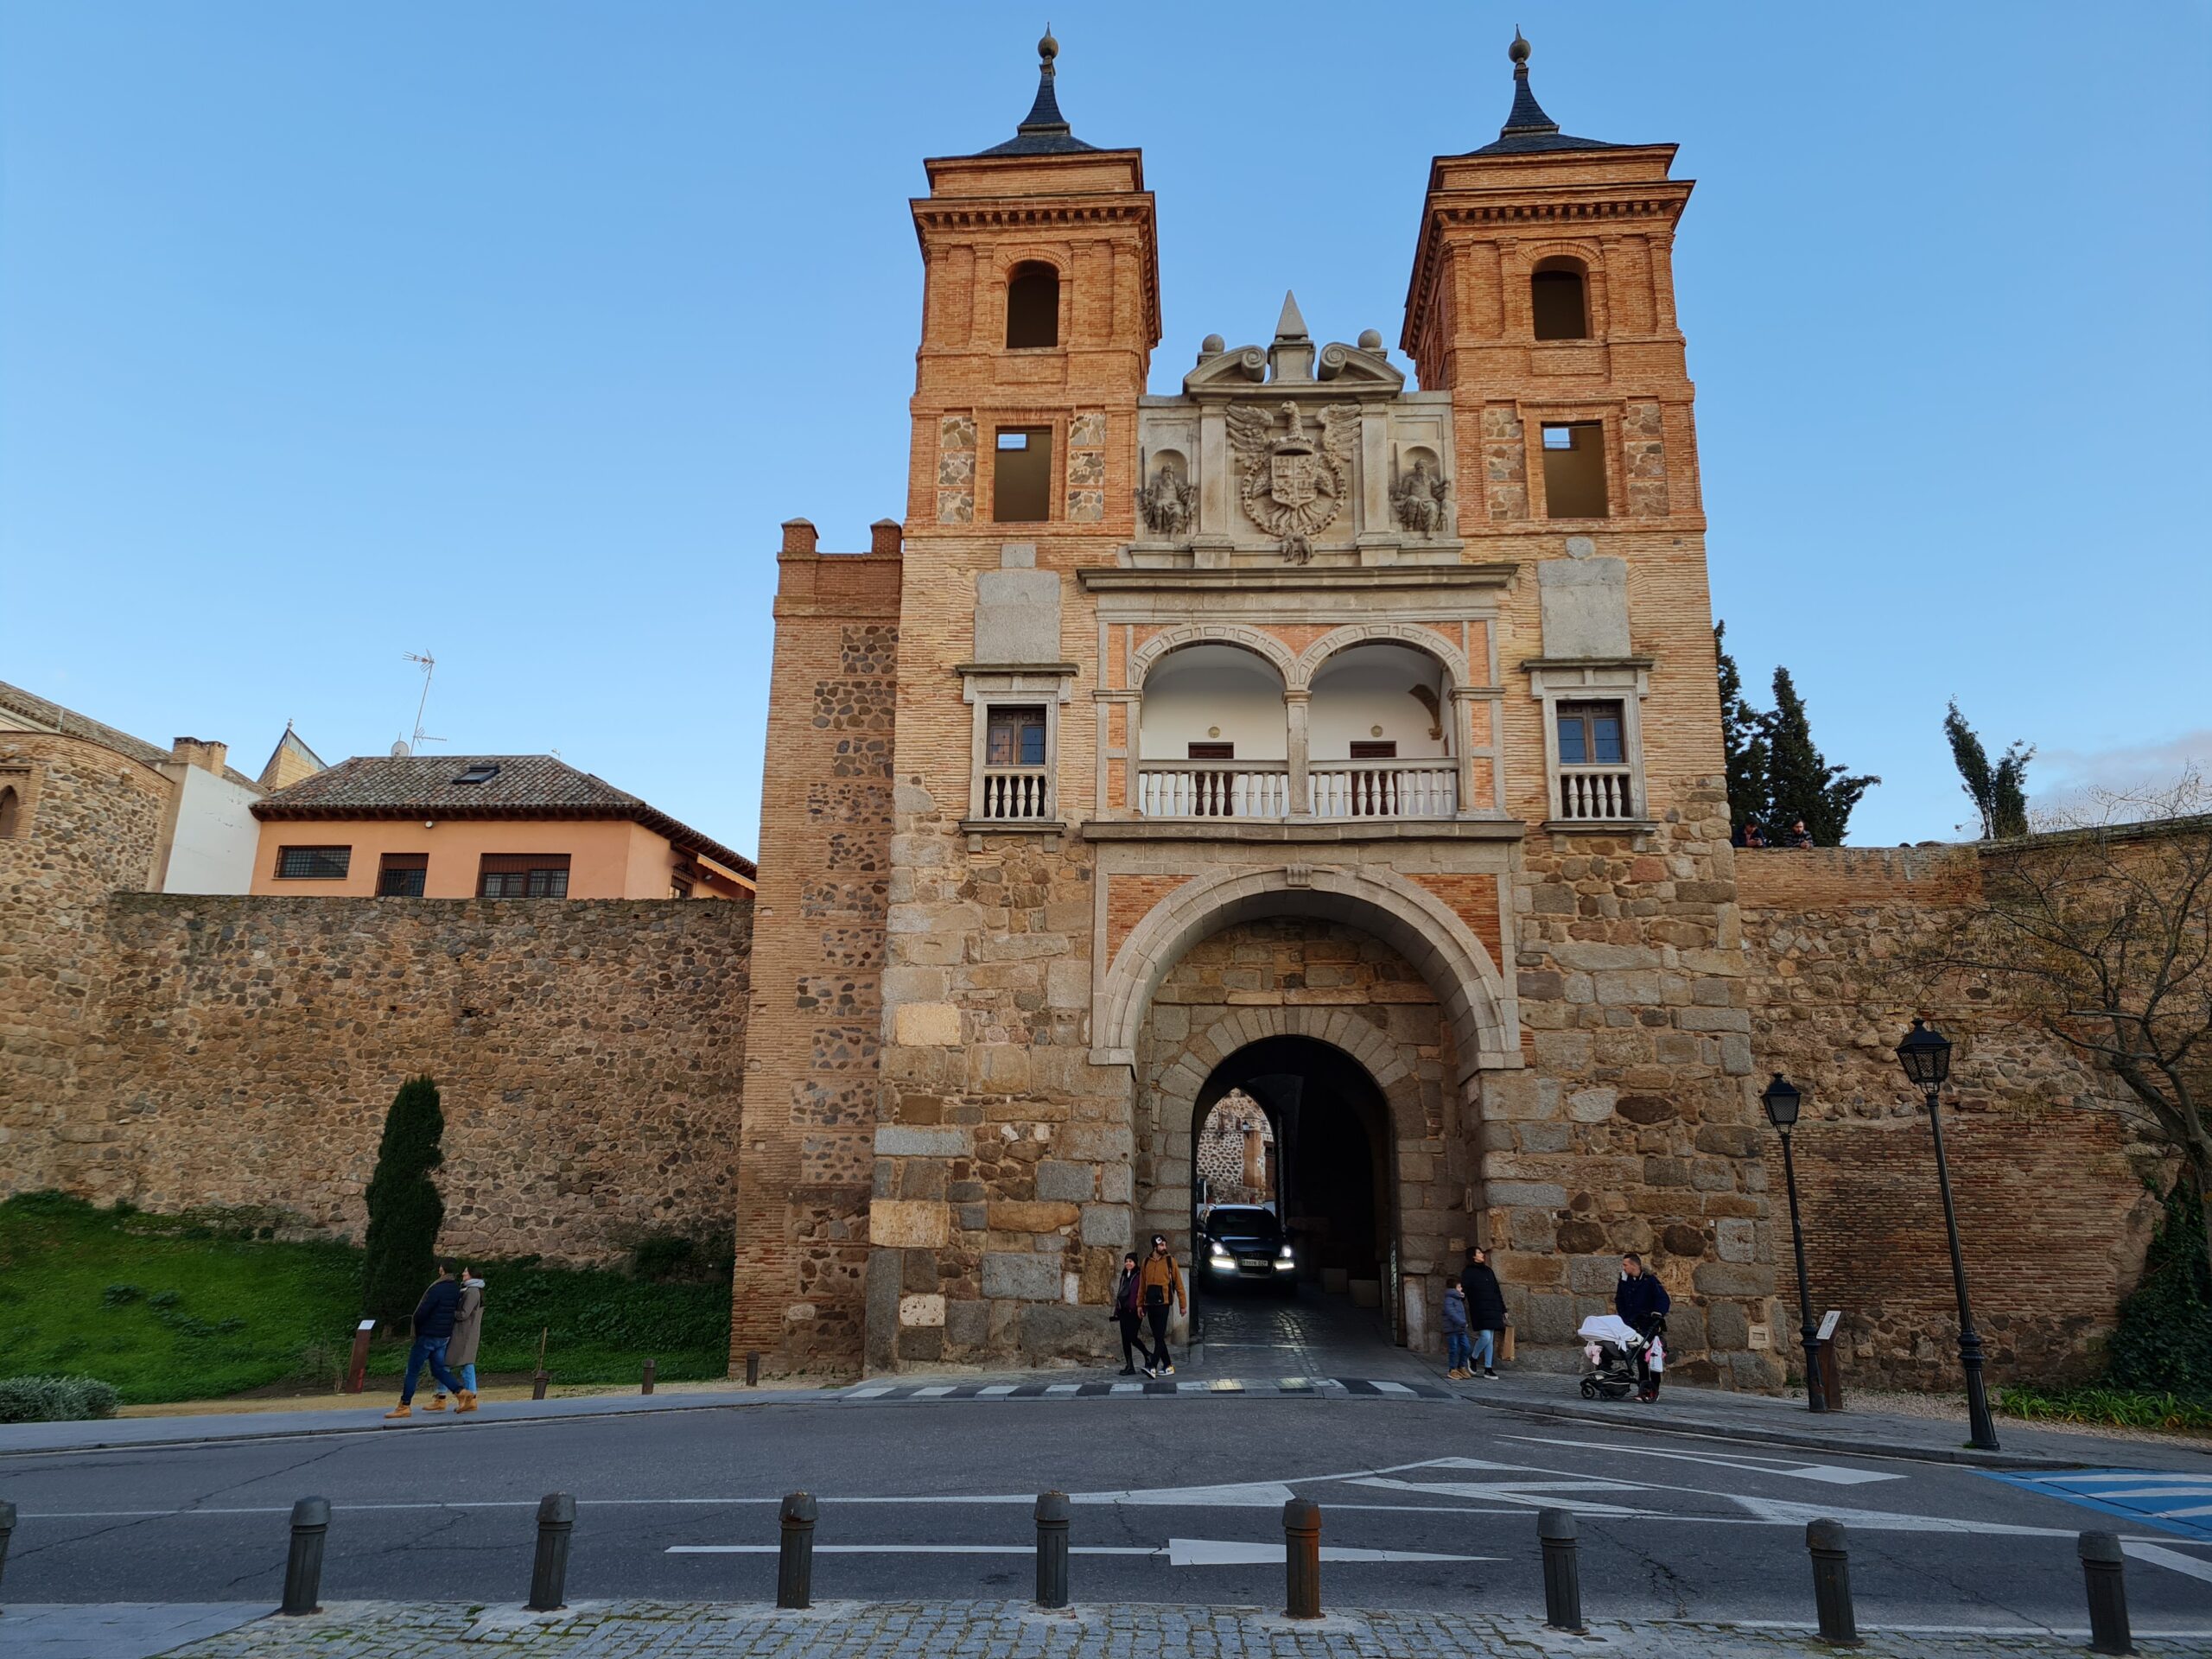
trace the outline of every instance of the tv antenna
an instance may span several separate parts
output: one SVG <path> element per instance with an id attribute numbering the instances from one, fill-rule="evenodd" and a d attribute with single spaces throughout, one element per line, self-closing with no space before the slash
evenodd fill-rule
<path id="1" fill-rule="evenodd" d="M 404 652 L 404 659 L 418 665 L 423 671 L 423 687 L 411 739 L 395 746 L 395 754 L 411 754 L 418 752 L 423 743 L 448 741 L 442 738 L 427 735 L 423 728 L 423 721 L 435 664 L 434 656 L 425 651 L 422 653 Z"/>

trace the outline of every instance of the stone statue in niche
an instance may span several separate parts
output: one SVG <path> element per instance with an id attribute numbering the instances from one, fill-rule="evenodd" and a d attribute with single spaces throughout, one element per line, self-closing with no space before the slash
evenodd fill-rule
<path id="1" fill-rule="evenodd" d="M 1431 471 L 1426 456 L 1417 456 L 1410 471 L 1401 475 L 1393 486 L 1392 496 L 1395 517 L 1402 530 L 1427 537 L 1446 529 L 1448 486 L 1440 472 Z"/>
<path id="2" fill-rule="evenodd" d="M 1233 406 L 1226 411 L 1230 441 L 1236 453 L 1241 498 L 1247 516 L 1264 532 L 1279 539 L 1285 561 L 1301 563 L 1312 558 L 1312 537 L 1336 520 L 1350 492 L 1351 468 L 1359 426 L 1359 407 L 1352 404 L 1332 404 L 1321 411 L 1319 441 L 1306 433 L 1300 405 L 1287 401 L 1279 405 L 1287 416 L 1287 428 L 1278 434 L 1274 416 L 1253 406 Z"/>
<path id="3" fill-rule="evenodd" d="M 1170 463 L 1162 462 L 1146 486 L 1138 491 L 1137 506 L 1144 524 L 1154 535 L 1172 540 L 1188 534 L 1195 521 L 1198 495 L 1195 486 L 1183 480 Z"/>

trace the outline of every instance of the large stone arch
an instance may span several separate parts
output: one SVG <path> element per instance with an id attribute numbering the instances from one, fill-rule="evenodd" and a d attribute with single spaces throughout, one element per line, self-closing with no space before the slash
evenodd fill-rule
<path id="1" fill-rule="evenodd" d="M 1140 1028 L 1160 981 L 1192 944 L 1238 922 L 1285 916 L 1336 921 L 1372 933 L 1399 951 L 1432 988 L 1454 1031 L 1461 1084 L 1478 1071 L 1515 1068 L 1521 1064 L 1516 1001 L 1485 948 L 1458 915 L 1427 890 L 1386 868 L 1288 866 L 1199 875 L 1176 890 L 1139 922 L 1116 953 L 1093 998 L 1093 1065 L 1135 1065 Z"/>
<path id="2" fill-rule="evenodd" d="M 1454 688 L 1478 683 L 1470 675 L 1465 653 L 1435 630 L 1416 624 L 1385 620 L 1343 626 L 1314 640 L 1298 654 L 1288 683 L 1296 688 L 1309 688 L 1314 677 L 1332 657 L 1357 645 L 1370 643 L 1401 644 L 1436 659 L 1445 669 Z"/>
<path id="3" fill-rule="evenodd" d="M 1287 689 L 1293 684 L 1297 661 L 1282 641 L 1260 629 L 1232 625 L 1192 624 L 1172 629 L 1145 640 L 1132 656 L 1130 669 L 1131 690 L 1141 690 L 1150 671 L 1161 658 L 1177 650 L 1195 645 L 1220 644 L 1247 650 L 1262 658 L 1274 666 Z"/>

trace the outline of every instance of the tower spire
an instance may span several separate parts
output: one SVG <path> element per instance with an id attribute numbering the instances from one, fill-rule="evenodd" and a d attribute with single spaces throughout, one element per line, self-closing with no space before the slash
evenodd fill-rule
<path id="1" fill-rule="evenodd" d="M 1055 60 L 1060 47 L 1047 24 L 1046 32 L 1038 43 L 1040 83 L 1028 115 L 1019 124 L 1015 138 L 981 152 L 985 155 L 1043 155 L 1089 151 L 1096 147 L 1075 138 L 1057 102 Z"/>
<path id="2" fill-rule="evenodd" d="M 1508 51 L 1514 66 L 1515 97 L 1509 118 L 1500 134 L 1501 138 L 1560 132 L 1558 124 L 1550 118 L 1537 102 L 1531 89 L 1528 63 L 1533 48 L 1516 27 L 1515 38 Z"/>

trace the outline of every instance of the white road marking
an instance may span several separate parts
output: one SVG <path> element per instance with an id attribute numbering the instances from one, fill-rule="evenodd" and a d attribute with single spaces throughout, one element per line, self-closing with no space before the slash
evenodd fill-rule
<path id="1" fill-rule="evenodd" d="M 2212 1484 L 2174 1484 L 2116 1490 L 2106 1489 L 2086 1494 L 2104 1500 L 2150 1497 L 2156 1498 L 2212 1497 Z"/>
<path id="2" fill-rule="evenodd" d="M 843 1397 L 849 1400 L 861 1400 L 877 1397 L 890 1393 L 896 1385 L 874 1385 L 849 1390 Z"/>
<path id="3" fill-rule="evenodd" d="M 1177 1567 L 1278 1564 L 1285 1560 L 1284 1544 L 1247 1541 L 1171 1538 L 1165 1548 L 1071 1545 L 1071 1555 L 1160 1558 Z M 817 1554 L 1034 1555 L 1033 1545 L 884 1543 L 877 1544 L 816 1544 Z M 1326 1546 L 1319 1550 L 1321 1560 L 1338 1563 L 1483 1562 L 1505 1558 Z M 664 1553 L 686 1554 L 774 1554 L 781 1549 L 778 1543 L 669 1546 Z"/>
<path id="4" fill-rule="evenodd" d="M 2212 1564 L 2154 1544 L 2137 1542 L 2124 1542 L 2121 1548 L 2127 1556 L 2161 1566 L 2190 1577 L 2212 1584 Z"/>
<path id="5" fill-rule="evenodd" d="M 933 1385 L 917 1389 L 909 1398 L 937 1398 L 950 1395 L 957 1385 Z"/>
<path id="6" fill-rule="evenodd" d="M 2124 1484 L 2146 1481 L 2197 1483 L 2202 1477 L 2193 1473 L 2178 1471 L 2164 1473 L 2145 1471 L 2120 1471 L 2097 1473 L 2058 1473 L 2019 1477 L 2023 1480 L 2040 1484 L 2076 1486 L 2107 1484 Z"/>
<path id="7" fill-rule="evenodd" d="M 1390 1381 L 1378 1380 L 1373 1382 L 1371 1386 L 1388 1394 L 1414 1397 L 1416 1390 L 1406 1385 Z"/>
<path id="8" fill-rule="evenodd" d="M 927 1544 L 893 1543 L 872 1544 L 815 1544 L 815 1554 L 907 1554 L 1034 1555 L 1034 1545 Z M 681 1545 L 667 1547 L 664 1553 L 691 1554 L 778 1554 L 780 1543 L 753 1544 Z M 1156 1557 L 1164 1552 L 1147 1547 L 1070 1546 L 1071 1554 Z"/>
<path id="9" fill-rule="evenodd" d="M 1166 1553 L 1171 1565 L 1178 1567 L 1279 1564 L 1284 1562 L 1287 1550 L 1282 1543 L 1170 1538 Z M 1467 1555 L 1324 1546 L 1319 1548 L 1319 1560 L 1327 1562 L 1471 1562 L 1503 1559 Z"/>
<path id="10" fill-rule="evenodd" d="M 2158 1510 L 2154 1512 L 2158 1518 L 2167 1519 L 2190 1518 L 2202 1516 L 2212 1515 L 2212 1505 L 2198 1505 L 2178 1509 Z"/>
<path id="11" fill-rule="evenodd" d="M 1117 1382 L 1109 1385 L 1111 1393 L 1116 1395 L 1121 1395 L 1141 1393 L 1145 1385 L 1139 1383 Z"/>
<path id="12" fill-rule="evenodd" d="M 1010 1384 L 995 1384 L 984 1386 L 978 1390 L 976 1397 L 994 1397 L 1012 1394 L 1019 1385 Z"/>
<path id="13" fill-rule="evenodd" d="M 1838 1485 L 1859 1484 L 1905 1478 L 1904 1474 L 1742 1454 L 1715 1455 L 1616 1446 L 1593 1446 L 1586 1442 L 1548 1437 L 1511 1436 L 1503 1438 L 1522 1443 L 1564 1446 L 1600 1452 L 1605 1456 L 1633 1455 L 1702 1464 L 1747 1471 L 1783 1475 Z"/>
<path id="14" fill-rule="evenodd" d="M 1082 1385 L 1075 1383 L 1055 1383 L 1048 1385 L 1044 1392 L 1049 1396 L 1061 1396 L 1077 1393 Z"/>
<path id="15" fill-rule="evenodd" d="M 1433 1496 L 1448 1496 L 1535 1507 L 1559 1507 L 1580 1514 L 1620 1517 L 1647 1516 L 1659 1513 L 1566 1495 L 1582 1491 L 1624 1491 L 1624 1484 L 1575 1478 L 1541 1478 L 1531 1481 L 1486 1483 L 1416 1483 L 1386 1478 L 1370 1478 L 1355 1480 L 1348 1484 Z M 1627 1490 L 1643 1490 L 1629 1484 Z"/>
<path id="16" fill-rule="evenodd" d="M 1296 1496 L 1289 1485 L 1275 1480 L 1173 1488 L 1084 1492 L 1071 1495 L 1071 1502 L 1080 1504 L 1124 1504 L 1138 1506 L 1280 1508 Z"/>
<path id="17" fill-rule="evenodd" d="M 2075 1537 L 2074 1529 L 2029 1526 L 1935 1516 L 1859 1510 L 1738 1495 L 1734 1500 L 1764 1519 L 1796 1523 L 1826 1518 L 1841 1522 L 1847 1527 L 1879 1531 L 1930 1532 L 2021 1536 Z"/>

